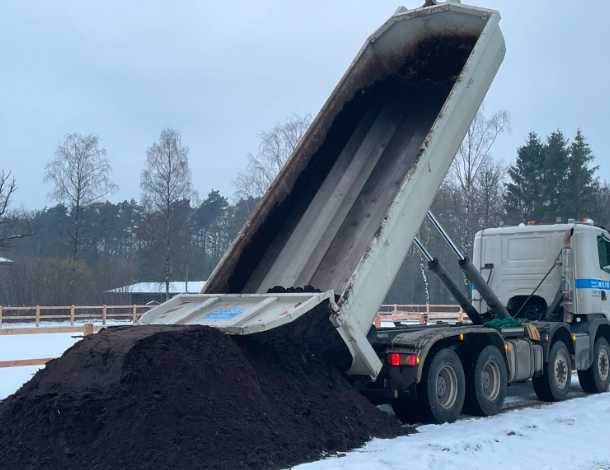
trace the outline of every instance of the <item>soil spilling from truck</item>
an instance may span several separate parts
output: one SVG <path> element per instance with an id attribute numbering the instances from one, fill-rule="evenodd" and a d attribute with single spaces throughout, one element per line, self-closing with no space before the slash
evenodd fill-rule
<path id="1" fill-rule="evenodd" d="M 360 446 L 372 436 L 391 437 L 405 431 L 396 420 L 378 410 L 353 388 L 341 372 L 350 358 L 327 317 L 309 314 L 300 322 L 264 334 L 235 338 L 206 327 L 158 326 L 112 328 L 77 343 L 58 360 L 52 361 L 18 392 L 0 404 L 0 468 L 41 469 L 191 468 L 254 469 L 281 468 Z M 378 68 L 371 68 L 370 87 L 354 91 L 319 137 L 284 196 L 269 195 L 269 207 L 251 221 L 219 275 L 209 281 L 208 292 L 249 292 L 247 284 L 275 258 L 360 122 L 366 114 L 396 101 L 410 110 L 415 129 L 428 129 L 439 112 L 474 43 L 474 39 L 455 36 L 423 42 L 400 69 L 380 77 Z M 423 133 L 421 145 L 380 160 L 379 171 L 373 171 L 362 194 L 363 204 L 377 198 L 377 188 L 399 187 L 427 144 Z M 347 233 L 370 214 L 363 217 L 346 218 L 342 225 Z M 374 237 L 380 227 L 370 224 L 357 238 Z M 341 250 L 336 250 L 337 265 L 346 263 Z M 384 187 L 378 174 L 392 176 Z M 306 281 L 326 290 L 330 284 Z M 340 232 L 336 239 L 353 243 Z"/>
<path id="2" fill-rule="evenodd" d="M 0 404 L 0 469 L 118 469 L 181 468 L 256 469 L 281 468 L 359 446 L 373 436 L 390 437 L 405 431 L 394 418 L 379 411 L 353 388 L 342 373 L 319 356 L 283 335 L 237 338 L 207 327 L 193 326 L 140 326 L 110 328 L 77 343 L 59 359 L 52 361 L 16 393 Z"/>

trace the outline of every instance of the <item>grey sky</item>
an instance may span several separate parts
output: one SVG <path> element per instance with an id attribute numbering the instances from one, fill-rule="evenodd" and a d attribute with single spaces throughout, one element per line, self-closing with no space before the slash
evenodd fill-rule
<path id="1" fill-rule="evenodd" d="M 43 183 L 44 167 L 66 132 L 97 133 L 112 160 L 115 180 L 120 189 L 111 199 L 139 198 L 139 177 L 146 150 L 165 126 L 180 129 L 184 141 L 189 147 L 194 186 L 204 196 L 213 187 L 232 197 L 235 173 L 245 165 L 247 153 L 256 149 L 258 133 L 294 114 L 315 113 L 369 33 L 384 21 L 401 1 L 243 1 L 221 2 L 187 1 L 38 1 L 4 0 L 0 6 L 0 40 L 3 62 L 0 77 L 0 133 L 3 143 L 0 153 L 0 168 L 12 170 L 19 184 L 14 207 L 33 208 L 53 204 L 47 197 L 50 188 Z M 610 67 L 607 36 L 610 1 L 472 0 L 477 5 L 500 9 L 508 54 L 485 104 L 488 111 L 506 108 L 512 116 L 512 132 L 499 140 L 495 156 L 509 163 L 530 129 L 546 134 L 557 127 L 572 136 L 578 127 L 583 128 L 601 167 L 601 177 L 610 179 L 609 145 Z M 420 5 L 424 0 L 404 0 L 408 9 Z"/>

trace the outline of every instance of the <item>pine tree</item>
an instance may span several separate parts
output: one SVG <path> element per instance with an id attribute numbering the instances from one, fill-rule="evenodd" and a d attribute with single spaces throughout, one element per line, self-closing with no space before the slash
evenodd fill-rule
<path id="1" fill-rule="evenodd" d="M 563 209 L 565 216 L 580 219 L 584 217 L 592 216 L 594 209 L 596 198 L 600 190 L 600 184 L 595 174 L 599 166 L 593 166 L 594 157 L 589 146 L 580 130 L 578 130 L 573 142 L 570 146 L 568 160 L 567 177 L 564 188 Z"/>
<path id="2" fill-rule="evenodd" d="M 563 203 L 565 202 L 564 195 L 568 177 L 568 170 L 570 149 L 568 141 L 561 131 L 557 130 L 548 137 L 543 149 L 544 157 L 544 166 L 542 174 L 542 202 L 543 208 L 542 213 L 537 220 L 549 223 L 554 223 L 557 218 L 564 215 Z"/>
<path id="3" fill-rule="evenodd" d="M 542 218 L 544 209 L 542 205 L 544 172 L 545 168 L 545 148 L 536 133 L 531 132 L 525 145 L 518 149 L 516 162 L 509 168 L 508 173 L 510 180 L 506 185 L 505 206 L 508 217 L 513 223 Z"/>

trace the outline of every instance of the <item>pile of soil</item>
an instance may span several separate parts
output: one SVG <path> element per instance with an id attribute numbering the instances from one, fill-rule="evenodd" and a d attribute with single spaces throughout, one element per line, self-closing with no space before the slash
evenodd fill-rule
<path id="1" fill-rule="evenodd" d="M 322 358 L 282 335 L 257 335 L 242 338 L 229 336 L 211 328 L 198 326 L 138 326 L 110 328 L 77 343 L 60 358 L 52 361 L 16 393 L 0 404 L 0 469 L 119 469 L 282 468 L 359 446 L 373 436 L 390 437 L 405 431 L 394 418 L 379 411 L 352 387 L 341 372 Z"/>

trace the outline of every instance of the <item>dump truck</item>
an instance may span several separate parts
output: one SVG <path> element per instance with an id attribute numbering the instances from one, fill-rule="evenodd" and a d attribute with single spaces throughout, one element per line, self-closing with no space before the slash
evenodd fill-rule
<path id="1" fill-rule="evenodd" d="M 462 141 L 503 60 L 506 49 L 497 11 L 450 2 L 427 2 L 423 7 L 411 10 L 401 7 L 367 39 L 251 216 L 212 273 L 201 294 L 179 295 L 150 310 L 141 319 L 140 324 L 195 324 L 211 326 L 231 335 L 294 334 L 318 344 L 371 400 L 392 404 L 399 418 L 453 421 L 466 409 L 486 416 L 500 411 L 507 384 L 532 378 L 544 399 L 561 399 L 577 353 L 581 355 L 576 365 L 590 368 L 595 354 L 591 331 L 577 333 L 570 322 L 518 324 L 482 277 L 428 211 Z M 371 330 L 371 324 L 414 241 L 429 257 L 429 264 L 463 306 L 471 321 L 455 326 Z M 427 216 L 459 254 L 460 264 L 484 301 L 476 309 L 438 262 L 414 236 Z M 590 345 L 586 355 L 580 348 L 586 341 Z M 561 382 L 554 371 L 561 369 Z"/>

